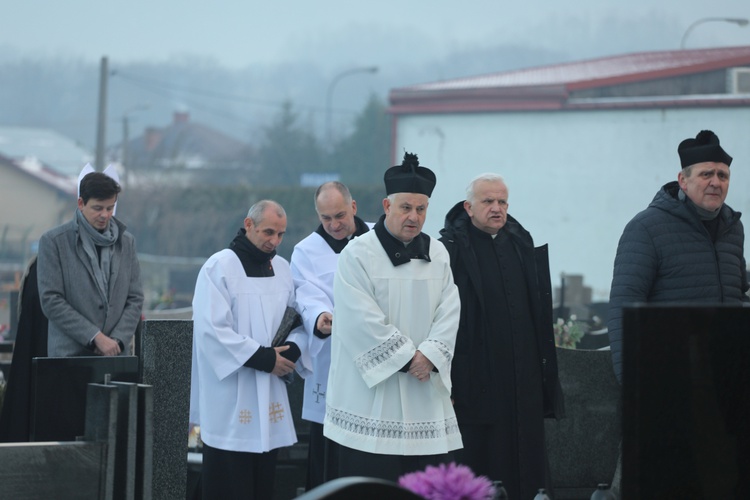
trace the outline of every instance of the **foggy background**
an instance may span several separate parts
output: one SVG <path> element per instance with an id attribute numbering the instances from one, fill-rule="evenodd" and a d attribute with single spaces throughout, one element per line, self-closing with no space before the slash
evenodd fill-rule
<path id="1" fill-rule="evenodd" d="M 117 144 L 122 138 L 122 117 L 128 115 L 131 138 L 141 134 L 146 126 L 168 126 L 174 111 L 189 111 L 191 121 L 203 123 L 253 145 L 263 128 L 278 115 L 282 102 L 289 101 L 302 119 L 321 139 L 325 134 L 326 95 L 337 76 L 351 68 L 377 66 L 378 72 L 353 74 L 337 82 L 331 97 L 331 129 L 335 138 L 344 136 L 372 94 L 387 104 L 387 93 L 391 88 L 445 79 L 638 51 L 677 49 L 690 23 L 705 17 L 749 17 L 747 1 L 635 0 L 626 3 L 606 0 L 551 1 L 418 0 L 355 2 L 341 0 L 260 2 L 254 1 L 139 0 L 96 2 L 89 0 L 70 0 L 58 3 L 36 0 L 11 3 L 4 0 L 0 33 L 0 125 L 50 127 L 93 151 L 95 144 L 100 59 L 105 55 L 109 62 L 107 145 Z M 750 44 L 750 28 L 714 21 L 696 27 L 685 42 L 688 48 Z"/>

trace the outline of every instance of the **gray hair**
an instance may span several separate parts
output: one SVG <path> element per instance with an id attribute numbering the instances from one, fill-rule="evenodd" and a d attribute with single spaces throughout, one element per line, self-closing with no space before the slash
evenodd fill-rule
<path id="1" fill-rule="evenodd" d="M 266 209 L 275 209 L 277 217 L 287 217 L 284 208 L 278 203 L 272 200 L 261 200 L 251 206 L 246 217 L 251 219 L 254 225 L 260 224 L 263 220 L 263 217 Z"/>
<path id="2" fill-rule="evenodd" d="M 692 167 L 696 164 L 691 164 L 691 165 L 684 167 L 681 172 L 683 176 L 687 178 L 691 176 L 692 172 Z"/>
<path id="3" fill-rule="evenodd" d="M 492 173 L 484 173 L 475 177 L 469 184 L 466 189 L 466 201 L 472 204 L 475 202 L 475 190 L 478 183 L 485 182 L 501 182 L 505 185 L 505 182 L 502 176 L 498 174 Z M 507 184 L 506 187 L 507 190 Z"/>
<path id="4" fill-rule="evenodd" d="M 317 212 L 317 200 L 321 193 L 330 189 L 335 189 L 343 196 L 345 204 L 350 204 L 353 200 L 351 193 L 346 185 L 338 181 L 332 181 L 321 184 L 316 190 L 314 197 L 314 204 Z"/>
<path id="5" fill-rule="evenodd" d="M 693 167 L 698 164 L 693 164 L 683 168 L 681 171 L 682 175 L 686 178 L 689 178 L 692 174 Z"/>

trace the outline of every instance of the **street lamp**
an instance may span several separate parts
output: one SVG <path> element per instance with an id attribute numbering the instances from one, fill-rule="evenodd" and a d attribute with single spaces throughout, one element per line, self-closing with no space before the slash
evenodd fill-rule
<path id="1" fill-rule="evenodd" d="M 328 146 L 332 147 L 333 144 L 331 122 L 332 104 L 332 97 L 334 88 L 339 81 L 348 76 L 359 73 L 375 73 L 379 70 L 377 66 L 371 66 L 367 67 L 357 67 L 346 70 L 336 75 L 328 86 L 326 101 L 326 129 Z"/>
<path id="2" fill-rule="evenodd" d="M 747 18 L 734 18 L 712 17 L 705 17 L 707 18 L 702 18 L 694 22 L 687 28 L 682 37 L 681 42 L 680 48 L 683 49 L 685 48 L 685 43 L 689 35 L 694 28 L 699 25 L 704 23 L 713 22 L 723 22 L 735 24 L 741 27 L 747 26 L 750 22 Z"/>

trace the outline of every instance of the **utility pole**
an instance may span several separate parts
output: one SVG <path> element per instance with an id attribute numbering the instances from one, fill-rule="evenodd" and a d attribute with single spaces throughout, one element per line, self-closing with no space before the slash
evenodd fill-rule
<path id="1" fill-rule="evenodd" d="M 129 131 L 129 120 L 126 112 L 123 116 L 123 121 L 122 125 L 123 129 L 123 137 L 122 148 L 121 163 L 124 170 L 125 180 L 125 184 L 128 185 L 129 184 L 129 180 L 128 176 L 130 168 L 129 167 L 127 153 L 128 153 Z"/>
<path id="2" fill-rule="evenodd" d="M 124 112 L 122 118 L 122 129 L 123 135 L 121 157 L 121 166 L 124 172 L 125 185 L 129 185 L 130 177 L 129 179 L 129 174 L 131 167 L 129 157 L 129 119 L 130 115 L 136 111 L 149 109 L 149 105 L 145 104 L 141 104 L 133 107 Z"/>
<path id="3" fill-rule="evenodd" d="M 95 169 L 101 172 L 105 167 L 104 162 L 106 134 L 106 109 L 107 97 L 108 75 L 108 61 L 106 56 L 101 58 L 100 69 L 100 79 L 99 92 L 98 115 L 97 126 Z"/>

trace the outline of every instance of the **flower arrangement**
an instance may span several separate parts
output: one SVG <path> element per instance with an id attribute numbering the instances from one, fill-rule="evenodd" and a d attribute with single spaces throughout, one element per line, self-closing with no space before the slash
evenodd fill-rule
<path id="1" fill-rule="evenodd" d="M 585 333 L 585 323 L 578 321 L 576 315 L 571 315 L 567 322 L 562 318 L 558 318 L 556 322 L 553 325 L 555 344 L 558 347 L 574 349 Z"/>
<path id="2" fill-rule="evenodd" d="M 434 466 L 427 466 L 425 470 L 402 475 L 399 480 L 400 486 L 428 500 L 488 500 L 492 498 L 495 492 L 494 487 L 489 479 L 483 476 L 476 476 L 468 466 L 451 463 Z"/>

